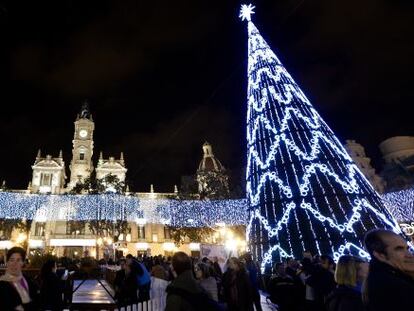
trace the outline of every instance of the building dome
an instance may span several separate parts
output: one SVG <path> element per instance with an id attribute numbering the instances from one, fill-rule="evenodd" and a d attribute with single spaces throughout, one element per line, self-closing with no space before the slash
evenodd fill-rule
<path id="1" fill-rule="evenodd" d="M 401 161 L 407 158 L 414 156 L 414 136 L 397 136 L 389 138 L 381 143 L 380 143 L 379 147 L 386 163 Z"/>
<path id="2" fill-rule="evenodd" d="M 212 146 L 207 142 L 205 142 L 202 147 L 203 151 L 203 157 L 199 165 L 198 170 L 199 171 L 212 171 L 221 172 L 226 171 L 224 167 L 220 162 L 214 155 L 212 150 Z"/>

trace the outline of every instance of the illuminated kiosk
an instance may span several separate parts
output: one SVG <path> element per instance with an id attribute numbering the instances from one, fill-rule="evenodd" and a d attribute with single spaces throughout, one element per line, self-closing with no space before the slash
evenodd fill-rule
<path id="1" fill-rule="evenodd" d="M 254 7 L 250 5 L 243 5 L 239 17 L 247 21 L 248 33 L 247 153 L 246 187 L 249 212 L 249 222 L 247 228 L 250 249 L 256 259 L 262 262 L 262 270 L 269 269 L 273 263 L 289 257 L 302 258 L 303 251 L 309 251 L 313 254 L 324 254 L 333 255 L 336 260 L 340 255 L 349 253 L 368 258 L 361 241 L 366 231 L 375 228 L 387 228 L 400 233 L 398 226 L 387 209 L 383 205 L 379 196 L 352 160 L 333 132 L 323 120 L 265 41 L 251 20 Z"/>

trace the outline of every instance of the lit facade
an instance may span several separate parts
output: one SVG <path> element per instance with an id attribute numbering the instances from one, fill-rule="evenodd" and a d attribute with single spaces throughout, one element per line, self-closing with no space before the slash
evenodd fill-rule
<path id="1" fill-rule="evenodd" d="M 115 250 L 133 254 L 144 253 L 151 255 L 169 255 L 178 250 L 191 254 L 199 251 L 199 243 L 187 239 L 180 245 L 176 245 L 171 236 L 169 226 L 189 227 L 204 226 L 206 218 L 212 221 L 208 226 L 223 225 L 222 217 L 216 214 L 215 210 L 222 211 L 227 209 L 229 224 L 244 224 L 244 213 L 232 216 L 232 202 L 226 203 L 224 209 L 211 201 L 202 201 L 197 193 L 189 196 L 193 199 L 181 203 L 177 186 L 172 187 L 173 193 L 156 193 L 152 184 L 149 193 L 131 193 L 126 184 L 123 195 L 113 194 L 110 185 L 105 189 L 108 194 L 102 195 L 68 195 L 78 183 L 82 183 L 94 173 L 96 180 L 104 180 L 110 175 L 116 177 L 117 181 L 124 185 L 127 171 L 123 152 L 118 158 L 111 156 L 106 158 L 101 151 L 95 168 L 92 158 L 94 151 L 94 136 L 95 124 L 87 104 L 84 104 L 74 123 L 74 133 L 72 143 L 72 157 L 69 168 L 70 176 L 66 186 L 65 164 L 61 150 L 57 158 L 47 155 L 43 157 L 39 149 L 33 168 L 32 179 L 27 190 L 11 190 L 4 193 L 0 192 L 0 218 L 33 219 L 29 235 L 25 235 L 17 230 L 13 231 L 8 240 L 0 240 L 0 251 L 20 243 L 26 239 L 31 250 L 46 250 L 58 256 L 78 257 L 88 255 L 98 258 L 115 257 Z M 214 155 L 210 144 L 206 143 L 203 147 L 203 157 L 196 174 L 199 190 L 204 192 L 218 186 L 228 195 L 228 179 L 225 168 Z M 96 218 L 103 223 L 114 220 L 113 228 L 97 231 Z M 128 225 L 121 231 L 116 229 L 115 219 L 124 219 Z M 219 243 L 214 235 L 205 238 L 205 243 Z M 178 211 L 180 204 L 184 207 L 181 215 L 175 215 L 172 211 Z M 244 201 L 234 203 L 244 212 Z M 210 214 L 200 217 L 199 209 Z M 114 214 L 104 214 L 109 208 Z M 210 204 L 202 209 L 203 202 Z M 161 210 L 161 216 L 157 214 L 156 210 Z M 36 211 L 30 215 L 30 210 Z M 163 209 L 167 214 L 163 216 Z"/>
<path id="2" fill-rule="evenodd" d="M 34 163 L 32 167 L 33 172 L 32 176 L 32 180 L 29 187 L 29 191 L 33 193 L 42 193 L 59 194 L 64 192 L 65 178 L 66 180 L 65 169 L 65 164 L 63 159 L 61 150 L 58 157 L 54 158 L 50 155 L 47 155 L 44 157 L 41 156 L 41 151 L 39 150 Z"/>
<path id="3" fill-rule="evenodd" d="M 111 156 L 107 159 L 104 159 L 103 154 L 101 151 L 100 155 L 96 169 L 96 178 L 98 179 L 102 179 L 111 174 L 117 177 L 119 181 L 124 183 L 126 175 L 127 169 L 125 166 L 125 162 L 123 153 L 121 152 L 120 158 L 118 159 L 114 159 L 116 158 Z"/>

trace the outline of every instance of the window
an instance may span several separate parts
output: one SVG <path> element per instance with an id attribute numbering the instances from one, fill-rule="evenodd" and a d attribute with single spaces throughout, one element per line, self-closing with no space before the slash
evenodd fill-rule
<path id="1" fill-rule="evenodd" d="M 48 173 L 41 173 L 40 180 L 40 186 L 51 186 L 52 182 L 52 174 Z"/>
<path id="2" fill-rule="evenodd" d="M 145 226 L 138 226 L 138 239 L 145 239 Z"/>
<path id="3" fill-rule="evenodd" d="M 171 231 L 169 227 L 165 226 L 164 227 L 164 239 L 168 240 L 171 239 Z"/>
<path id="4" fill-rule="evenodd" d="M 37 236 L 45 236 L 45 223 L 43 222 L 36 222 L 35 225 L 35 230 L 34 235 Z"/>
<path id="5" fill-rule="evenodd" d="M 81 151 L 79 155 L 79 159 L 82 160 L 86 159 L 85 158 L 85 154 L 84 151 Z"/>
<path id="6" fill-rule="evenodd" d="M 154 243 L 158 242 L 158 234 L 154 233 L 153 235 L 152 233 L 152 242 L 156 242 Z"/>
<path id="7" fill-rule="evenodd" d="M 66 227 L 66 234 L 69 235 L 76 235 L 74 236 L 80 235 L 84 235 L 85 233 L 85 223 L 80 221 L 68 221 Z"/>

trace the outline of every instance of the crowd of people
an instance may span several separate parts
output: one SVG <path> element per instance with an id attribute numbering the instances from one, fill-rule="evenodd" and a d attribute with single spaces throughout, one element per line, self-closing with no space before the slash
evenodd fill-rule
<path id="1" fill-rule="evenodd" d="M 414 256 L 410 251 L 406 241 L 400 236 L 390 231 L 379 229 L 368 232 L 365 237 L 365 247 L 371 258 L 370 263 L 358 257 L 349 255 L 341 256 L 336 264 L 330 256 L 313 256 L 309 253 L 305 252 L 301 261 L 290 259 L 275 264 L 271 276 L 261 275 L 257 265 L 248 253 L 238 258 L 231 256 L 223 267 L 215 258 L 194 259 L 182 252 L 177 252 L 171 257 L 157 256 L 153 257 L 129 255 L 118 261 L 120 267 L 113 282 L 116 303 L 121 307 L 151 300 L 156 310 L 176 311 L 217 310 L 262 311 L 259 290 L 281 311 L 369 311 L 402 310 L 412 308 L 411 295 L 414 295 Z M 0 310 L 62 310 L 64 303 L 62 299 L 62 278 L 56 274 L 56 261 L 50 260 L 43 265 L 37 283 L 23 275 L 22 270 L 25 260 L 25 250 L 16 247 L 9 250 L 6 257 L 7 264 L 6 273 L 0 277 Z"/>
<path id="2" fill-rule="evenodd" d="M 372 311 L 403 310 L 412 308 L 411 295 L 414 295 L 414 256 L 407 243 L 403 238 L 393 232 L 381 229 L 377 229 L 367 233 L 365 237 L 365 247 L 371 258 L 370 262 L 355 256 L 345 255 L 339 258 L 336 264 L 330 256 L 312 256 L 306 252 L 300 262 L 292 259 L 275 264 L 273 274 L 267 282 L 267 290 L 271 301 L 278 305 L 280 311 Z"/>

